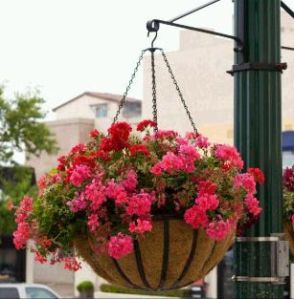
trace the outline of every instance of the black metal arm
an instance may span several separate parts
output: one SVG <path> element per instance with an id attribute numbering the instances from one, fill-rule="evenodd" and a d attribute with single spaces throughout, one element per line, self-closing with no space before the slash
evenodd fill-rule
<path id="1" fill-rule="evenodd" d="M 172 22 L 158 19 L 154 19 L 152 20 L 147 22 L 147 28 L 148 32 L 156 32 L 159 30 L 160 24 L 168 25 L 171 26 L 185 29 L 200 32 L 207 34 L 218 36 L 226 38 L 231 39 L 237 42 L 238 46 L 238 48 L 242 48 L 243 44 L 242 40 L 235 36 L 230 35 L 214 31 L 202 28 L 194 27 L 189 26 Z"/>
<path id="2" fill-rule="evenodd" d="M 221 1 L 219 0 L 215 0 L 211 1 L 198 7 L 187 12 L 176 17 L 169 20 L 169 22 L 174 22 L 178 20 L 191 14 L 201 10 L 213 4 L 216 4 L 214 3 Z"/>
<path id="3" fill-rule="evenodd" d="M 281 6 L 293 19 L 294 17 L 294 11 L 282 1 L 281 2 Z"/>

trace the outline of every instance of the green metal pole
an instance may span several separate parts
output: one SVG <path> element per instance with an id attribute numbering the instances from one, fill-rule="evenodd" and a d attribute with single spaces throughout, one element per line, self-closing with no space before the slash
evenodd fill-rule
<path id="1" fill-rule="evenodd" d="M 258 195 L 263 211 L 260 220 L 247 232 L 247 236 L 259 237 L 264 236 L 269 236 L 273 233 L 278 233 L 282 231 L 282 192 L 281 173 L 282 169 L 281 158 L 281 72 L 271 70 L 253 70 L 245 69 L 234 73 L 235 91 L 235 144 L 239 150 L 245 162 L 245 167 L 259 167 L 264 171 L 266 179 L 265 185 L 258 188 Z M 280 63 L 280 0 L 235 0 L 235 33 L 244 40 L 244 46 L 243 53 L 237 52 L 235 59 L 236 64 L 243 65 L 247 63 L 272 65 Z M 271 277 L 271 270 L 272 262 L 270 250 L 270 242 L 237 242 L 235 248 L 236 266 L 236 275 L 246 277 Z M 283 285 L 269 282 L 260 282 L 238 281 L 236 285 L 236 298 L 257 299 L 283 298 Z"/>

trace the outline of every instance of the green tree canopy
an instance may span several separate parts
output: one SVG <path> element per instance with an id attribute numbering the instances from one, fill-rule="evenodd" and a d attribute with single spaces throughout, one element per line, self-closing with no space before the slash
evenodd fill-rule
<path id="1" fill-rule="evenodd" d="M 56 151 L 56 145 L 55 140 L 46 124 L 40 121 L 44 119 L 45 115 L 41 108 L 44 101 L 38 94 L 37 92 L 24 95 L 17 94 L 13 100 L 9 100 L 4 98 L 3 88 L 0 87 L 0 164 L 14 163 L 13 156 L 15 151 L 25 151 L 29 154 L 38 155 L 43 151 L 44 151 L 50 154 Z"/>
<path id="2" fill-rule="evenodd" d="M 43 121 L 46 114 L 42 111 L 42 105 L 45 101 L 36 92 L 23 95 L 17 94 L 14 99 L 10 100 L 6 99 L 4 95 L 4 90 L 0 86 L 0 234 L 11 234 L 15 228 L 14 215 L 15 207 L 17 206 L 24 195 L 37 196 L 37 190 L 35 183 L 34 169 L 23 167 L 14 161 L 14 152 L 24 152 L 38 156 L 43 151 L 49 154 L 55 153 L 57 149 L 55 139 L 46 125 Z"/>

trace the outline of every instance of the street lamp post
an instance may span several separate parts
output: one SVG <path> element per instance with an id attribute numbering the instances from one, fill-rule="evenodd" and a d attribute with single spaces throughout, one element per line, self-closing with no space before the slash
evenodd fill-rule
<path id="1" fill-rule="evenodd" d="M 247 232 L 245 237 L 237 239 L 235 250 L 236 264 L 236 297 L 241 299 L 254 298 L 258 299 L 265 298 L 283 298 L 283 285 L 285 273 L 287 266 L 286 255 L 278 253 L 277 247 L 286 250 L 281 241 L 282 235 L 277 234 L 282 232 L 282 187 L 281 178 L 282 174 L 281 153 L 281 72 L 285 65 L 280 63 L 280 0 L 235 0 L 235 33 L 243 42 L 244 48 L 236 52 L 233 70 L 235 89 L 235 143 L 245 162 L 245 167 L 259 167 L 264 171 L 266 179 L 265 184 L 258 188 L 258 195 L 263 211 L 259 221 Z M 284 263 L 284 269 L 279 268 Z"/>

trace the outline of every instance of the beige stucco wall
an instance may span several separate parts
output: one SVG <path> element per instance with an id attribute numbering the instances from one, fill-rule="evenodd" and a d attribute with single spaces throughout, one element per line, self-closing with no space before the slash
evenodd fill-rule
<path id="1" fill-rule="evenodd" d="M 46 122 L 50 129 L 55 136 L 59 149 L 58 153 L 55 155 L 49 155 L 42 153 L 40 157 L 32 156 L 28 156 L 26 160 L 26 164 L 30 166 L 35 168 L 37 179 L 43 174 L 48 171 L 53 167 L 57 165 L 57 157 L 64 154 L 68 153 L 71 147 L 79 143 L 82 143 L 88 140 L 89 133 L 94 127 L 94 119 L 86 119 L 76 118 L 74 119 L 69 119 Z"/>
<path id="2" fill-rule="evenodd" d="M 85 94 L 79 98 L 62 106 L 55 111 L 55 115 L 57 120 L 61 120 L 72 118 L 83 118 L 92 119 L 96 116 L 93 109 L 91 109 L 91 105 L 94 105 L 104 103 L 108 104 L 109 110 L 109 114 L 110 116 L 114 115 L 115 112 L 118 106 L 118 104 L 114 102 L 108 101 L 101 99 Z"/>

